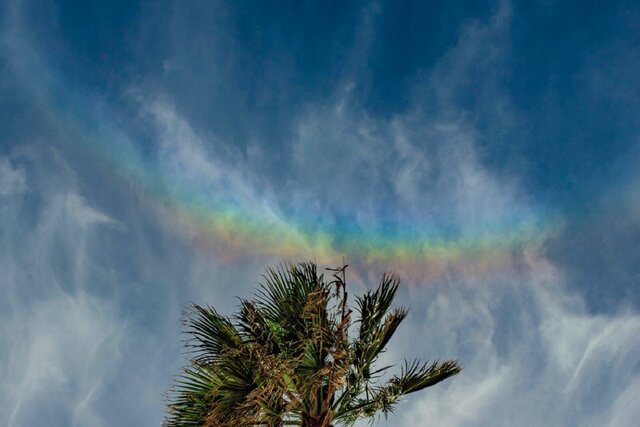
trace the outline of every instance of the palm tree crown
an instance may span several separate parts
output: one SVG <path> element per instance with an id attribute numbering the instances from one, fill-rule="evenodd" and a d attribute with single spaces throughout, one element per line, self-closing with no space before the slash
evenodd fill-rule
<path id="1" fill-rule="evenodd" d="M 434 385 L 460 372 L 463 367 L 456 361 L 422 363 L 418 361 L 404 362 L 399 374 L 393 376 L 385 375 L 390 366 L 376 369 L 373 365 L 408 312 L 403 308 L 390 309 L 400 279 L 393 273 L 384 274 L 378 287 L 357 298 L 355 310 L 349 309 L 345 284 L 345 266 L 331 270 L 331 276 L 327 281 L 312 261 L 296 265 L 288 264 L 267 269 L 254 300 L 240 300 L 239 312 L 232 318 L 223 317 L 213 307 L 194 305 L 185 320 L 192 357 L 170 393 L 166 426 L 270 426 L 296 425 L 306 427 L 329 427 L 334 424 L 353 425 L 357 419 L 372 417 L 379 413 L 387 415 L 402 396 Z"/>

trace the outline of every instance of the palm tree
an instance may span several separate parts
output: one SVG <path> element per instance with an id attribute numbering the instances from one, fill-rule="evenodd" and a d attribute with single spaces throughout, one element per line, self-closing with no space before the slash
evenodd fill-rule
<path id="1" fill-rule="evenodd" d="M 390 309 L 400 280 L 394 273 L 383 275 L 378 287 L 356 298 L 356 316 L 348 306 L 344 267 L 331 270 L 329 281 L 319 274 L 313 261 L 296 265 L 289 264 L 268 268 L 254 299 L 240 301 L 239 312 L 232 318 L 222 316 L 213 307 L 193 305 L 185 321 L 192 358 L 170 392 L 165 426 L 263 426 L 276 427 L 290 425 L 309 427 L 332 427 L 334 423 L 349 426 L 357 420 L 391 412 L 401 396 L 432 386 L 460 372 L 463 367 L 456 361 L 422 363 L 418 361 L 404 362 L 399 374 L 392 376 L 387 375 L 388 366 L 376 368 L 374 364 L 407 314 L 406 308 Z"/>

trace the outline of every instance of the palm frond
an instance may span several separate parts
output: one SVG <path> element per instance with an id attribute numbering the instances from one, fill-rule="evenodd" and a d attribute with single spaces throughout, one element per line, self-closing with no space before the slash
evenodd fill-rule
<path id="1" fill-rule="evenodd" d="M 386 316 L 383 322 L 378 325 L 370 326 L 371 329 L 361 334 L 354 344 L 355 352 L 355 366 L 357 371 L 365 380 L 369 380 L 371 376 L 371 365 L 378 356 L 384 349 L 390 340 L 400 324 L 407 317 L 407 311 L 403 308 L 399 308 L 394 310 Z"/>
<path id="2" fill-rule="evenodd" d="M 240 312 L 234 317 L 238 324 L 238 328 L 246 342 L 256 342 L 264 345 L 277 343 L 283 332 L 279 326 L 266 318 L 262 310 L 259 309 L 254 301 L 240 300 Z"/>
<path id="3" fill-rule="evenodd" d="M 238 332 L 229 319 L 218 314 L 214 308 L 208 306 L 203 307 L 193 303 L 190 315 L 184 322 L 187 328 L 186 332 L 191 337 L 186 346 L 193 351 L 195 360 L 202 364 L 210 363 L 214 361 L 225 348 L 236 348 L 241 345 L 242 341 Z"/>
<path id="4" fill-rule="evenodd" d="M 400 324 L 407 317 L 407 310 L 403 307 L 389 311 L 399 285 L 399 278 L 395 274 L 385 273 L 377 289 L 369 291 L 362 296 L 356 299 L 360 316 L 358 337 L 354 342 L 355 361 L 354 366 L 358 376 L 368 382 L 371 377 L 371 365 L 386 346 Z"/>
<path id="5" fill-rule="evenodd" d="M 409 363 L 406 359 L 400 375 L 395 377 L 390 380 L 390 384 L 397 387 L 402 394 L 407 394 L 415 392 L 434 385 L 462 371 L 462 366 L 458 361 L 448 360 L 443 362 L 437 361 L 430 363 L 420 363 L 417 359 Z"/>
<path id="6" fill-rule="evenodd" d="M 171 402 L 168 406 L 168 416 L 164 423 L 165 427 L 196 426 L 200 425 L 204 415 L 208 413 L 211 408 L 211 402 L 210 398 L 212 390 L 215 390 L 220 384 L 219 379 L 207 368 L 195 365 L 186 368 L 176 381 L 174 387 L 170 392 Z"/>
<path id="7" fill-rule="evenodd" d="M 365 293 L 362 297 L 357 297 L 356 301 L 360 315 L 360 337 L 365 338 L 382 320 L 390 308 L 398 288 L 400 281 L 399 277 L 393 273 L 384 273 L 379 285 L 374 291 L 370 290 Z"/>

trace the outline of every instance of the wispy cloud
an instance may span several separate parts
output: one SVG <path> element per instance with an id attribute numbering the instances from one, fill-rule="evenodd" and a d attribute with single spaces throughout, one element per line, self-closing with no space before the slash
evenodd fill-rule
<path id="1" fill-rule="evenodd" d="M 87 229 L 102 223 L 115 223 L 109 217 L 84 203 L 78 194 L 59 195 L 66 190 L 53 188 L 31 176 L 34 185 L 28 200 L 24 197 L 17 198 L 16 189 L 25 190 L 28 179 L 27 169 L 14 167 L 5 158 L 1 166 L 9 171 L 11 192 L 5 192 L 3 206 L 0 212 L 3 226 L 0 264 L 4 268 L 0 294 L 2 317 L 0 345 L 0 375 L 2 382 L 0 389 L 0 423 L 9 426 L 40 424 L 46 417 L 67 425 L 107 425 L 97 408 L 106 380 L 118 367 L 122 340 L 126 330 L 126 323 L 114 301 L 91 294 L 86 281 L 92 266 L 91 242 L 93 237 Z M 35 200 L 43 205 L 34 219 L 28 205 Z M 13 200 L 5 200 L 11 193 Z"/>
<path id="2" fill-rule="evenodd" d="M 84 228 L 91 225 L 98 224 L 118 224 L 113 219 L 101 212 L 85 204 L 84 200 L 77 194 L 72 193 L 66 195 L 64 204 L 65 206 L 66 212 L 72 220 L 77 222 L 79 226 Z"/>
<path id="3" fill-rule="evenodd" d="M 458 354 L 465 363 L 465 372 L 441 390 L 429 391 L 412 399 L 402 414 L 403 425 L 414 425 L 427 418 L 436 425 L 466 426 L 481 425 L 544 425 L 561 426 L 571 424 L 601 426 L 617 425 L 616 417 L 627 419 L 638 411 L 631 406 L 622 406 L 616 403 L 623 396 L 638 395 L 637 381 L 638 345 L 634 338 L 640 331 L 640 316 L 630 313 L 593 316 L 586 310 L 583 299 L 569 293 L 563 285 L 562 273 L 538 255 L 530 254 L 527 258 L 527 269 L 521 277 L 506 278 L 500 283 L 451 284 L 446 294 L 435 295 L 433 300 L 423 300 L 424 308 L 417 300 L 420 295 L 412 295 L 411 303 L 424 339 L 402 350 L 442 357 Z M 424 323 L 418 321 L 424 315 Z"/>
<path id="4" fill-rule="evenodd" d="M 125 330 L 112 303 L 81 294 L 76 296 L 66 295 L 42 299 L 4 319 L 2 324 L 4 355 L 2 359 L 3 385 L 2 423 L 8 426 L 29 425 L 42 422 L 47 413 L 62 424 L 73 425 L 109 425 L 97 408 L 104 389 L 105 381 L 118 367 L 120 355 L 120 344 Z M 43 408 L 42 412 L 34 411 L 33 408 Z"/>
<path id="5" fill-rule="evenodd" d="M 53 96 L 48 84 L 73 93 L 83 91 L 48 68 L 52 61 L 30 33 L 21 1 L 11 5 L 3 38 L 8 67 L 3 68 L 26 103 L 0 98 L 8 112 L 21 108 L 35 121 L 27 127 L 12 126 L 13 146 L 0 163 L 0 425 L 155 425 L 162 419 L 162 398 L 180 361 L 179 312 L 192 299 L 231 312 L 235 295 L 248 296 L 265 263 L 322 249 L 338 258 L 344 246 L 340 223 L 376 237 L 403 233 L 432 237 L 456 255 L 435 266 L 427 254 L 418 263 L 402 264 L 401 257 L 378 260 L 346 253 L 355 289 L 371 285 L 383 268 L 396 268 L 406 281 L 399 297 L 412 311 L 384 359 L 395 362 L 403 356 L 459 358 L 466 368 L 461 375 L 405 402 L 394 418 L 380 424 L 465 426 L 564 425 L 626 426 L 638 419 L 640 318 L 634 304 L 620 304 L 620 296 L 600 277 L 617 277 L 631 290 L 639 275 L 631 267 L 638 231 L 635 163 L 627 153 L 618 167 L 629 176 L 624 197 L 601 197 L 579 221 L 567 215 L 556 224 L 542 198 L 532 194 L 517 158 L 513 167 L 497 167 L 493 160 L 509 147 L 516 128 L 529 123 L 506 84 L 512 70 L 513 10 L 509 2 L 499 2 L 489 18 L 466 20 L 456 31 L 454 43 L 428 66 L 416 70 L 404 84 L 410 94 L 403 110 L 380 115 L 365 106 L 362 95 L 371 89 L 371 56 L 382 33 L 378 25 L 387 4 L 374 4 L 355 14 L 359 27 L 348 30 L 348 58 L 334 80 L 321 86 L 327 93 L 297 96 L 303 84 L 292 84 L 303 65 L 287 51 L 275 56 L 296 64 L 255 61 L 267 70 L 259 78 L 237 74 L 250 61 L 231 31 L 232 6 L 202 16 L 220 16 L 222 24 L 196 40 L 186 37 L 190 12 L 173 11 L 167 35 L 171 49 L 159 49 L 165 68 L 138 75 L 118 94 L 94 98 L 76 97 L 82 104 L 69 106 Z M 479 242 L 488 235 L 522 235 L 522 224 L 533 224 L 530 235 L 501 251 L 498 269 L 480 256 L 470 261 L 455 245 L 461 238 Z M 246 220 L 261 219 L 239 257 L 232 253 L 243 229 L 224 226 L 213 237 L 232 242 L 210 250 L 201 245 L 206 228 L 240 212 Z M 594 94 L 613 93 L 617 99 L 629 91 L 632 66 L 617 56 L 614 72 L 630 81 L 618 86 L 602 65 L 586 75 Z M 146 160 L 122 165 L 94 153 L 111 147 L 108 135 L 122 135 Z M 615 300 L 610 310 L 593 310 L 578 277 Z M 301 238 L 293 245 L 259 238 L 273 230 Z M 119 114 L 105 100 L 116 98 L 135 114 Z M 596 230 L 603 244 L 580 244 Z M 304 236 L 317 231 L 329 231 L 322 242 Z M 244 121 L 231 120 L 247 113 Z"/>
<path id="6" fill-rule="evenodd" d="M 6 158 L 0 158 L 0 196 L 11 196 L 20 194 L 26 191 L 28 187 L 26 182 L 26 178 L 24 170 L 17 167 L 13 167 L 9 160 Z"/>

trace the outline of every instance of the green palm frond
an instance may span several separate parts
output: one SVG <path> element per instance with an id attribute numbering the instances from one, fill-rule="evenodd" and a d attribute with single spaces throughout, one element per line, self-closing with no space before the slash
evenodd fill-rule
<path id="1" fill-rule="evenodd" d="M 407 311 L 403 308 L 399 308 L 394 310 L 384 318 L 385 319 L 376 325 L 370 322 L 365 323 L 369 329 L 364 333 L 361 332 L 359 337 L 355 344 L 356 367 L 359 374 L 366 380 L 371 379 L 371 365 L 386 346 L 392 337 L 400 323 L 407 317 Z"/>
<path id="2" fill-rule="evenodd" d="M 436 361 L 429 363 L 421 363 L 417 360 L 410 362 L 406 361 L 400 375 L 395 377 L 390 380 L 391 385 L 397 387 L 401 394 L 407 394 L 415 392 L 434 385 L 462 371 L 462 366 L 459 362 L 450 360 L 442 362 Z"/>
<path id="3" fill-rule="evenodd" d="M 192 349 L 195 359 L 200 363 L 209 363 L 215 360 L 219 356 L 223 349 L 232 348 L 236 348 L 241 345 L 242 341 L 238 332 L 230 320 L 217 313 L 216 310 L 209 306 L 203 307 L 193 304 L 191 310 L 191 314 L 184 322 L 187 328 L 187 332 L 191 338 L 187 343 L 187 347 Z"/>
<path id="4" fill-rule="evenodd" d="M 267 345 L 272 344 L 276 346 L 275 351 L 277 350 L 277 343 L 280 342 L 283 334 L 282 328 L 276 323 L 267 319 L 262 310 L 258 309 L 254 301 L 241 300 L 239 313 L 235 317 L 238 324 L 238 329 L 241 333 L 246 341 L 252 341 Z"/>
<path id="5" fill-rule="evenodd" d="M 407 310 L 403 308 L 398 308 L 389 312 L 400 282 L 398 277 L 394 274 L 384 274 L 382 279 L 377 289 L 368 291 L 361 297 L 356 298 L 358 309 L 360 316 L 358 337 L 354 343 L 355 361 L 354 365 L 358 377 L 365 381 L 369 381 L 372 375 L 371 366 L 378 356 L 384 349 L 400 324 L 407 317 Z"/>
<path id="6" fill-rule="evenodd" d="M 417 360 L 410 362 L 405 361 L 400 375 L 392 377 L 384 386 L 374 388 L 368 398 L 356 398 L 343 405 L 336 415 L 336 420 L 341 420 L 347 424 L 351 424 L 360 418 L 373 417 L 379 412 L 386 414 L 393 412 L 394 405 L 398 403 L 401 397 L 434 385 L 462 371 L 462 366 L 456 361 L 451 361 L 427 363 L 421 363 Z"/>
<path id="7" fill-rule="evenodd" d="M 212 390 L 214 390 L 220 385 L 214 374 L 205 368 L 200 368 L 196 366 L 191 367 L 186 368 L 176 381 L 175 388 L 173 391 L 173 398 L 168 410 L 169 415 L 164 425 L 168 427 L 189 426 L 196 426 L 201 425 L 203 414 L 208 413 L 211 409 L 209 396 Z"/>
<path id="8" fill-rule="evenodd" d="M 378 367 L 375 362 L 407 315 L 406 308 L 391 308 L 400 282 L 396 274 L 385 274 L 377 288 L 357 297 L 355 310 L 348 308 L 345 278 L 345 267 L 330 269 L 332 278 L 327 282 L 312 261 L 295 265 L 285 264 L 267 269 L 254 300 L 241 300 L 238 312 L 231 318 L 224 317 L 209 306 L 193 305 L 185 321 L 186 331 L 190 338 L 186 343 L 192 354 L 190 364 L 177 379 L 170 393 L 166 426 L 218 426 L 222 427 L 299 425 L 304 427 L 331 426 L 335 423 L 351 425 L 358 419 L 391 412 L 402 396 L 434 385 L 460 372 L 461 366 L 455 361 L 429 363 L 405 362 L 399 373 L 380 386 L 379 382 L 391 366 Z M 352 325 L 358 325 L 357 334 L 353 339 L 348 336 Z M 352 320 L 353 310 L 357 316 Z"/>
<path id="9" fill-rule="evenodd" d="M 400 282 L 399 277 L 392 273 L 385 273 L 378 287 L 375 291 L 369 290 L 361 297 L 357 297 L 356 300 L 361 318 L 360 333 L 360 337 L 364 338 L 374 327 L 380 323 L 391 306 Z"/>

